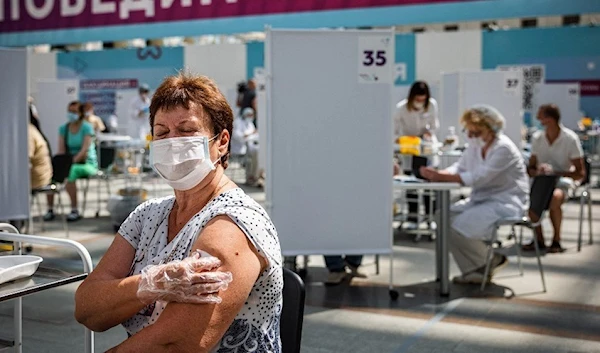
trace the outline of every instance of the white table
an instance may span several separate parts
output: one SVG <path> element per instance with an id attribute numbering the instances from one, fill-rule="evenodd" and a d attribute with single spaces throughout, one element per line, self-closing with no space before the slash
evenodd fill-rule
<path id="1" fill-rule="evenodd" d="M 413 181 L 407 182 L 407 178 L 394 178 L 394 190 L 427 190 L 436 191 L 440 217 L 437 226 L 436 251 L 436 276 L 440 283 L 440 296 L 449 296 L 449 260 L 448 237 L 448 230 L 450 226 L 450 191 L 459 189 L 463 186 L 458 183 L 450 183 Z M 393 266 L 393 251 L 390 263 L 390 286 L 393 288 L 392 270 Z"/>
<path id="2" fill-rule="evenodd" d="M 0 352 L 7 348 L 12 347 L 15 353 L 22 353 L 22 297 L 34 293 L 83 280 L 92 271 L 93 265 L 90 254 L 85 247 L 79 243 L 71 240 L 44 237 L 33 235 L 18 234 L 18 230 L 9 224 L 0 223 L 0 231 L 5 231 L 8 233 L 0 232 L 0 240 L 12 241 L 16 250 L 16 254 L 21 255 L 22 242 L 45 245 L 60 246 L 75 250 L 79 255 L 82 261 L 84 273 L 80 274 L 71 274 L 56 270 L 46 269 L 40 267 L 32 277 L 18 280 L 0 285 L 0 302 L 8 300 L 14 300 L 14 329 L 13 333 L 14 339 L 11 343 L 0 339 Z M 94 353 L 94 333 L 85 327 L 84 336 L 85 353 Z"/>

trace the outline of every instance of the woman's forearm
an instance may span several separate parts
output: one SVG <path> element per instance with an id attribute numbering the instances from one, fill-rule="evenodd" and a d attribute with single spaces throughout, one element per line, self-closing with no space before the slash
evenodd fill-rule
<path id="1" fill-rule="evenodd" d="M 75 297 L 76 303 L 75 316 L 78 322 L 92 330 L 101 332 L 109 329 L 125 321 L 144 308 L 145 304 L 140 301 L 137 296 L 137 292 L 141 276 L 137 275 L 121 279 L 107 280 L 95 280 L 88 282 L 84 282 L 78 289 Z"/>

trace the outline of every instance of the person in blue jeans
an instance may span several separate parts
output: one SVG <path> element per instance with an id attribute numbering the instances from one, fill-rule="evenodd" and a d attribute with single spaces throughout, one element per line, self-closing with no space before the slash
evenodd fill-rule
<path id="1" fill-rule="evenodd" d="M 336 285 L 341 283 L 344 279 L 353 277 L 366 278 L 367 276 L 359 272 L 358 268 L 361 264 L 363 255 L 347 255 L 343 256 L 339 255 L 324 256 L 327 269 L 330 270 L 325 284 L 330 285 Z"/>

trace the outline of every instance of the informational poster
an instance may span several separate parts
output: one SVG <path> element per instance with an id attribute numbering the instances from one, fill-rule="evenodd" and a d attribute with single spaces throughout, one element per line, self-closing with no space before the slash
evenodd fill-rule
<path id="1" fill-rule="evenodd" d="M 95 113 L 107 123 L 111 117 L 116 116 L 120 131 L 129 124 L 131 102 L 138 94 L 139 85 L 145 84 L 149 86 L 151 93 L 162 81 L 166 76 L 173 75 L 183 68 L 184 64 L 183 47 L 169 48 L 150 46 L 145 48 L 83 52 L 58 53 L 57 61 L 58 67 L 57 74 L 59 79 L 79 79 L 79 99 L 84 102 L 91 102 L 94 106 Z"/>
<path id="2" fill-rule="evenodd" d="M 390 73 L 394 64 L 392 49 L 393 48 L 392 37 L 383 35 L 381 36 L 362 36 L 358 38 L 358 82 L 364 84 L 391 83 L 393 78 Z"/>
<path id="3" fill-rule="evenodd" d="M 510 71 L 517 70 L 523 72 L 523 111 L 531 112 L 533 108 L 533 98 L 535 91 L 535 85 L 545 83 L 545 65 L 539 64 L 535 64 L 533 65 L 502 65 L 497 67 L 498 70 L 503 71 Z"/>

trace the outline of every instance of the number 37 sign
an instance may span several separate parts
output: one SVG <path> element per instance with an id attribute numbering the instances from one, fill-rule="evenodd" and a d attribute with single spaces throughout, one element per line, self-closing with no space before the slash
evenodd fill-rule
<path id="1" fill-rule="evenodd" d="M 394 53 L 392 52 L 393 44 L 391 36 L 363 36 L 358 38 L 358 83 L 391 83 L 392 79 L 392 72 L 391 68 L 394 63 Z"/>

